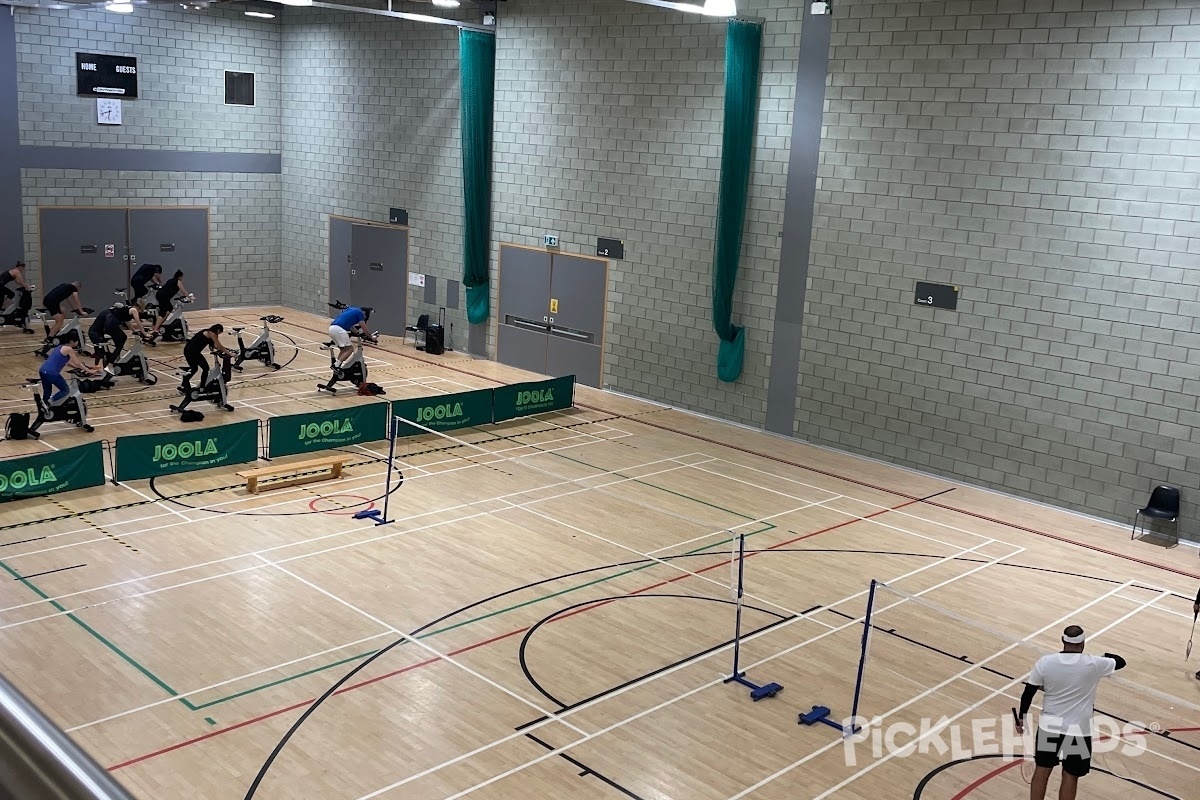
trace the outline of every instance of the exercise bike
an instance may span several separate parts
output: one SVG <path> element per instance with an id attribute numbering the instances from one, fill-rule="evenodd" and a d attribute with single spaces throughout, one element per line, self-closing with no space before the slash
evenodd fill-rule
<path id="1" fill-rule="evenodd" d="M 51 316 L 46 308 L 39 308 L 38 311 L 44 326 L 45 336 L 42 347 L 35 351 L 37 355 L 46 358 L 52 349 L 63 343 L 63 339 L 68 332 L 75 332 L 78 340 L 77 350 L 84 355 L 91 355 L 87 345 L 88 339 L 82 327 L 80 311 L 71 311 L 59 332 L 52 337 L 50 333 L 50 322 Z M 86 307 L 82 309 L 83 314 L 90 315 L 94 313 L 93 309 Z"/>
<path id="2" fill-rule="evenodd" d="M 325 384 L 318 384 L 318 391 L 327 391 L 333 394 L 337 394 L 336 383 L 348 382 L 357 387 L 367 381 L 368 371 L 361 342 L 378 343 L 378 332 L 365 336 L 356 330 L 349 334 L 355 341 L 353 354 L 341 365 L 337 365 L 337 354 L 340 349 L 332 340 L 323 345 L 329 350 L 332 376 Z M 327 305 L 336 310 L 344 310 L 349 306 L 339 301 Z M 364 307 L 363 311 L 368 317 L 373 309 Z"/>
<path id="3" fill-rule="evenodd" d="M 79 379 L 88 375 L 87 371 L 75 369 L 71 371 L 67 379 L 69 394 L 58 404 L 51 404 L 43 398 L 39 379 L 30 379 L 29 383 L 33 385 L 35 402 L 37 409 L 36 418 L 28 427 L 28 435 L 35 439 L 41 438 L 37 428 L 47 422 L 70 422 L 89 433 L 94 431 L 94 427 L 88 424 L 86 404 L 82 397 L 79 385 Z"/>
<path id="4" fill-rule="evenodd" d="M 172 302 L 172 310 L 162 322 L 159 330 L 162 340 L 167 341 L 187 342 L 189 338 L 188 326 L 184 314 L 184 306 L 194 301 L 193 295 L 175 297 Z"/>
<path id="5" fill-rule="evenodd" d="M 155 284 L 149 284 L 152 290 L 134 302 L 134 291 L 132 287 L 117 288 L 113 290 L 113 294 L 121 298 L 121 302 L 128 306 L 136 306 L 140 315 L 145 318 L 149 319 L 157 317 L 158 311 L 157 306 L 150 303 L 154 296 Z"/>
<path id="6" fill-rule="evenodd" d="M 156 385 L 158 378 L 152 372 L 143 350 L 146 343 L 144 336 L 135 332 L 133 345 L 122 354 L 118 354 L 108 367 L 112 376 L 132 376 L 142 383 L 148 385 Z M 103 345 L 97 350 L 97 357 L 107 361 L 113 345 L 112 338 L 106 336 Z"/>
<path id="7" fill-rule="evenodd" d="M 14 295 L 0 312 L 0 327 L 11 326 L 20 328 L 23 333 L 32 334 L 34 330 L 28 325 L 32 304 L 32 290 L 37 287 L 31 285 L 29 291 L 17 285 L 13 287 Z"/>
<path id="8" fill-rule="evenodd" d="M 255 340 L 248 346 L 244 344 L 242 336 L 243 327 L 233 327 L 232 330 L 236 333 L 239 353 L 232 365 L 233 369 L 241 372 L 243 362 L 250 360 L 259 361 L 277 371 L 282 366 L 275 362 L 275 353 L 269 325 L 281 323 L 284 318 L 276 315 L 270 315 L 259 318 L 263 323 L 263 330 Z"/>
<path id="9" fill-rule="evenodd" d="M 213 369 L 206 383 L 200 387 L 190 387 L 188 380 L 193 372 L 189 368 L 182 373 L 183 380 L 177 390 L 185 397 L 179 404 L 170 406 L 171 411 L 178 412 L 184 411 L 191 402 L 199 400 L 206 400 L 227 411 L 233 411 L 234 407 L 228 403 L 227 390 L 227 384 L 231 379 L 231 358 L 227 355 L 222 355 L 219 367 Z"/>

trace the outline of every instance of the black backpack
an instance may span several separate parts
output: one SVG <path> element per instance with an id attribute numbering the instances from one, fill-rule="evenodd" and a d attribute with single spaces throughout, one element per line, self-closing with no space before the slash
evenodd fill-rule
<path id="1" fill-rule="evenodd" d="M 28 437 L 29 419 L 29 413 L 24 412 L 22 413 L 13 413 L 9 415 L 5 427 L 5 435 L 7 439 L 16 440 L 23 440 Z"/>

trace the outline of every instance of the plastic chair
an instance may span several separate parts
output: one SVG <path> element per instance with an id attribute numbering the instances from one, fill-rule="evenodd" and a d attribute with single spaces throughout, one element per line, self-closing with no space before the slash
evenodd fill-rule
<path id="1" fill-rule="evenodd" d="M 1139 521 L 1144 517 L 1155 520 L 1159 520 L 1176 524 L 1176 538 L 1178 538 L 1177 524 L 1180 507 L 1180 489 L 1169 485 L 1159 485 L 1153 490 L 1147 505 L 1135 512 L 1135 518 L 1131 535 L 1131 539 L 1137 538 L 1138 534 Z M 1145 533 L 1147 529 L 1143 520 L 1140 530 Z"/>
<path id="2" fill-rule="evenodd" d="M 416 332 L 426 332 L 429 326 L 429 322 L 430 318 L 428 314 L 421 314 L 415 326 L 408 326 L 404 331 L 413 333 L 414 346 L 416 343 Z"/>

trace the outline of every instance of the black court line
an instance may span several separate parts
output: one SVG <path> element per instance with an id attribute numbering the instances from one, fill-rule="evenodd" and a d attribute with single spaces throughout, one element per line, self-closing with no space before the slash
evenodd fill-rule
<path id="1" fill-rule="evenodd" d="M 929 783 L 942 772 L 959 765 L 985 759 L 1008 758 L 1006 754 L 981 754 L 944 763 L 932 770 L 923 777 L 914 791 L 913 800 L 921 800 L 923 794 Z M 1147 790 L 1161 797 L 1168 798 L 1168 800 L 1183 800 L 1176 796 L 1155 787 L 1132 778 L 1126 777 L 1092 765 L 1091 771 L 1110 776 Z M 1028 761 L 1028 756 L 1022 758 Z"/>
<path id="2" fill-rule="evenodd" d="M 260 767 L 243 799 L 252 800 L 265 777 L 280 754 L 294 736 L 320 706 L 360 672 L 390 651 L 405 644 L 409 639 L 397 638 L 362 661 L 336 681 L 305 709 L 282 736 Z M 653 559 L 639 559 L 583 569 L 537 580 L 490 595 L 442 615 L 409 633 L 409 637 L 415 637 L 435 626 L 485 604 L 516 593 L 557 581 L 605 570 L 652 563 Z M 657 675 L 682 662 L 666 666 L 563 709 L 568 710 L 585 702 L 611 694 L 639 681 Z M 777 553 L 784 552 L 818 552 L 887 554 L 886 551 L 818 550 L 795 548 L 788 550 L 756 550 L 751 552 Z M 658 560 L 668 561 L 680 558 L 711 557 L 724 554 L 710 553 L 695 553 L 666 556 Z M 893 555 L 940 559 L 947 557 L 943 554 L 917 554 L 893 553 Z M 1113 583 L 1122 583 L 1113 579 L 1080 574 L 1078 577 Z M 546 718 L 542 717 L 517 727 L 520 732 Z M 755 633 L 783 624 L 786 619 L 769 624 Z M 1023 566 L 999 562 L 997 566 L 1019 568 Z M 953 560 L 974 561 L 955 556 Z M 726 645 L 717 645 L 714 650 Z M 1023 567 L 1029 569 L 1040 569 L 1033 567 Z"/>
<path id="3" fill-rule="evenodd" d="M 561 608 L 544 617 L 528 628 L 518 647 L 518 658 L 523 673 L 530 684 L 535 690 L 551 702 L 564 709 L 569 705 L 549 693 L 533 676 L 528 666 L 526 654 L 528 644 L 534 634 L 544 625 L 564 615 L 585 607 L 604 605 L 620 600 L 650 599 L 678 599 L 720 603 L 737 607 L 738 602 L 730 599 L 670 593 L 643 593 L 618 596 L 597 598 Z M 745 608 L 763 613 L 776 618 L 777 623 L 798 617 L 787 616 L 748 604 Z M 733 642 L 728 640 L 670 666 L 675 666 L 710 653 Z M 747 635 L 759 632 L 756 630 Z"/>
<path id="4" fill-rule="evenodd" d="M 963 664 L 976 665 L 968 656 L 958 655 L 914 638 L 901 634 L 894 629 L 888 629 L 873 624 L 871 629 L 890 635 L 931 652 L 948 657 Z M 1095 709 L 1100 713 L 1124 723 L 1137 726 L 1144 729 L 1147 735 L 1154 735 L 1177 743 L 1190 749 L 1200 752 L 1200 745 L 1190 743 L 1177 738 L 1171 739 L 1169 731 L 1154 731 L 1144 727 L 1144 723 L 1134 721 L 1106 711 L 1102 709 Z M 1010 681 L 1015 681 L 1017 678 L 991 666 L 979 664 L 981 670 Z M 855 618 L 831 608 L 829 612 L 850 620 Z"/>
<path id="5" fill-rule="evenodd" d="M 13 580 L 21 581 L 56 573 L 83 567 L 87 566 L 85 563 L 76 565 L 50 570 L 29 575 L 14 577 Z"/>
<path id="6" fill-rule="evenodd" d="M 638 800 L 644 800 L 640 796 L 613 780 L 584 764 L 563 751 L 559 757 L 581 770 L 579 777 L 593 776 L 628 797 Z M 526 737 L 548 750 L 556 750 L 553 746 L 532 734 L 525 734 Z"/>
<path id="7" fill-rule="evenodd" d="M 940 491 L 918 499 L 921 502 L 926 502 L 932 499 L 943 495 L 948 493 L 952 491 L 958 487 L 951 487 Z"/>
<path id="8" fill-rule="evenodd" d="M 26 543 L 43 540 L 47 538 L 46 536 L 41 536 L 33 538 L 11 542 L 4 543 L 0 544 L 0 548 L 1 547 L 11 546 Z M 35 523 L 29 523 L 32 524 L 37 524 Z"/>

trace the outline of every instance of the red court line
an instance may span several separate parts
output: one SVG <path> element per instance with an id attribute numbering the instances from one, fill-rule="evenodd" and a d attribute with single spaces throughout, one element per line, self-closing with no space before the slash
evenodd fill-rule
<path id="1" fill-rule="evenodd" d="M 311 704 L 317 698 L 311 698 L 229 726 L 130 759 L 108 767 L 110 772 L 119 770 L 189 746 L 193 745 Z M 902 508 L 921 501 L 914 499 L 891 508 L 881 509 L 861 519 L 850 519 L 776 544 L 765 549 L 773 550 Z M 431 658 L 361 682 L 343 687 L 334 694 L 339 695 L 423 667 L 439 662 L 443 658 Z M 471 644 L 445 654 L 446 657 L 453 657 L 526 632 L 533 626 L 527 626 Z M 630 595 L 640 594 L 693 576 L 692 572 L 683 574 L 630 592 Z M 616 601 L 610 599 L 580 608 L 556 618 L 556 622 L 583 612 L 595 609 Z M 696 575 L 727 565 L 723 561 L 697 571 Z M 749 553 L 747 559 L 759 553 Z"/>
<path id="2" fill-rule="evenodd" d="M 1107 555 L 1195 579 L 1200 579 L 1199 574 L 1120 553 L 1099 546 L 1081 542 L 982 514 L 935 502 L 928 503 L 934 507 L 962 514 L 1035 535 L 1077 546 Z M 680 430 L 639 418 L 635 419 L 618 413 L 616 416 L 641 424 L 701 441 L 781 463 L 811 472 L 909 499 L 918 499 L 897 490 L 878 486 L 829 471 L 798 463 L 776 456 Z M 501 385 L 503 381 L 456 367 L 430 361 L 399 351 L 376 345 L 380 350 L 430 366 L 437 367 Z M 579 407 L 610 414 L 616 413 L 598 407 L 576 402 Z M 314 333 L 322 332 L 293 323 L 294 327 Z M 981 488 L 966 484 L 960 484 L 972 488 Z M 800 444 L 805 444 L 804 440 L 796 439 Z"/>
<path id="3" fill-rule="evenodd" d="M 1022 763 L 1020 759 L 1003 764 L 1003 765 L 984 775 L 955 794 L 951 800 L 962 800 L 978 788 L 992 779 Z M 1200 727 L 1170 729 L 1169 733 L 1179 733 L 1200 731 Z M 1127 735 L 1134 736 L 1140 736 L 1151 735 L 1151 732 L 1139 731 Z M 1112 737 L 1101 737 L 1105 740 Z M 1119 738 L 1125 738 L 1124 734 Z"/>

